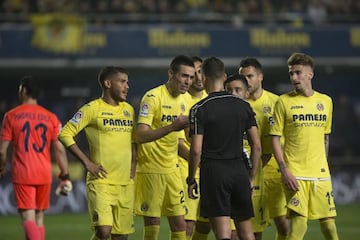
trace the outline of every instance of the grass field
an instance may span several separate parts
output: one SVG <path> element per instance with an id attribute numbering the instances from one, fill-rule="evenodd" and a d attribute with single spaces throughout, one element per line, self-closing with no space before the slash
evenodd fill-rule
<path id="1" fill-rule="evenodd" d="M 59 215 L 45 215 L 46 229 L 47 240 L 85 240 L 90 238 L 91 233 L 89 227 L 89 222 L 87 214 L 63 214 Z M 359 224 L 360 204 L 355 204 L 353 205 L 349 205 L 337 206 L 338 216 L 336 220 L 338 230 L 340 239 L 349 240 L 356 240 L 360 239 L 360 229 Z M 24 239 L 23 235 L 23 231 L 20 225 L 20 217 L 16 216 L 0 216 L 0 239 L 8 239 L 17 240 Z M 323 239 L 319 226 L 318 221 L 309 221 L 308 231 L 305 237 L 306 240 L 318 240 Z M 142 233 L 142 219 L 136 216 L 135 221 L 136 232 L 129 237 L 129 240 L 137 240 L 141 239 Z M 169 239 L 169 231 L 168 224 L 165 218 L 163 218 L 161 224 L 160 240 L 164 240 Z M 263 240 L 273 240 L 276 232 L 272 226 L 264 232 Z M 208 240 L 213 240 L 214 238 L 212 234 Z"/>

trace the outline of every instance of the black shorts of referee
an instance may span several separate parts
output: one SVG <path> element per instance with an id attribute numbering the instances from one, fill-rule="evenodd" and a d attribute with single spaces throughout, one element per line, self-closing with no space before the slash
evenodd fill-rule
<path id="1" fill-rule="evenodd" d="M 213 160 L 201 159 L 200 176 L 200 215 L 207 218 L 212 217 L 229 216 L 233 219 L 243 221 L 241 220 L 246 220 L 254 216 L 251 194 L 251 188 L 247 170 L 241 159 L 229 160 Z"/>

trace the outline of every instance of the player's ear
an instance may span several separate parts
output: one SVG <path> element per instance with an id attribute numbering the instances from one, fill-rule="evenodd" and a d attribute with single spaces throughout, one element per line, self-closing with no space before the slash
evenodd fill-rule
<path id="1" fill-rule="evenodd" d="M 104 82 L 104 87 L 107 89 L 111 87 L 111 81 L 109 79 L 105 79 Z"/>

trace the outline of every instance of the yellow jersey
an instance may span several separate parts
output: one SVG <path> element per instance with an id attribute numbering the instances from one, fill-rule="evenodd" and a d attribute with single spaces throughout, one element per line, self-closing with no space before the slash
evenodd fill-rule
<path id="1" fill-rule="evenodd" d="M 332 99 L 327 95 L 314 91 L 313 95 L 309 97 L 302 96 L 294 91 L 281 95 L 275 106 L 273 121 L 270 130 L 270 134 L 280 136 L 285 138 L 284 149 L 284 160 L 291 171 L 297 178 L 326 178 L 330 177 L 326 153 L 324 135 L 330 134 L 331 130 L 333 106 Z"/>
<path id="2" fill-rule="evenodd" d="M 141 101 L 139 114 L 138 117 L 138 123 L 146 124 L 153 129 L 157 129 L 169 125 L 181 114 L 186 115 L 188 112 L 183 94 L 176 97 L 171 96 L 165 85 L 162 85 L 148 91 L 143 97 Z M 170 173 L 178 169 L 178 142 L 180 137 L 181 131 L 174 131 L 159 139 L 138 145 L 138 151 L 137 158 L 138 156 L 137 172 L 150 173 Z"/>
<path id="3" fill-rule="evenodd" d="M 130 183 L 130 177 L 132 154 L 132 144 L 134 141 L 134 110 L 132 106 L 126 102 L 119 102 L 118 106 L 109 105 L 100 98 L 88 103 L 80 108 L 66 124 L 59 135 L 59 139 L 67 148 L 75 143 L 74 137 L 84 129 L 89 146 L 90 154 L 90 159 L 95 163 L 104 167 L 108 174 L 106 178 L 102 179 L 97 179 L 90 173 L 87 174 L 87 183 L 95 181 L 98 183 L 117 184 L 124 185 Z"/>

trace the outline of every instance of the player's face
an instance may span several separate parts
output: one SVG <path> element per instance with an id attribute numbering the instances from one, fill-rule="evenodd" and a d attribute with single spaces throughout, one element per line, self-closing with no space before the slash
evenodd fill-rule
<path id="1" fill-rule="evenodd" d="M 195 63 L 194 61 L 195 69 L 195 77 L 193 81 L 191 86 L 189 87 L 197 91 L 201 91 L 204 90 L 204 84 L 202 80 L 202 76 L 201 67 L 202 63 L 198 61 L 196 61 Z"/>
<path id="2" fill-rule="evenodd" d="M 300 65 L 291 65 L 293 66 L 288 66 L 289 74 L 291 82 L 297 92 L 304 92 L 304 91 L 312 88 L 311 81 L 313 77 L 313 71 L 311 67 L 310 66 Z"/>
<path id="3" fill-rule="evenodd" d="M 127 101 L 126 100 L 126 99 L 129 87 L 128 82 L 128 75 L 124 73 L 116 73 L 118 74 L 114 75 L 110 81 L 111 83 L 110 90 L 110 94 L 113 99 L 117 102 Z"/>
<path id="4" fill-rule="evenodd" d="M 171 70 L 169 70 L 170 84 L 172 92 L 176 95 L 179 94 L 183 94 L 187 92 L 195 77 L 195 68 L 190 66 L 182 65 L 180 65 L 179 70 L 179 71 L 175 73 Z"/>
<path id="5" fill-rule="evenodd" d="M 233 80 L 235 81 L 232 81 L 225 86 L 225 90 L 233 95 L 237 96 L 243 99 L 249 98 L 248 97 L 249 93 L 245 85 L 242 81 L 238 80 Z"/>
<path id="6" fill-rule="evenodd" d="M 245 76 L 247 80 L 249 86 L 248 91 L 249 91 L 250 95 L 252 95 L 258 91 L 263 87 L 261 86 L 263 78 L 263 74 L 260 72 L 256 70 L 256 68 L 252 66 L 247 66 L 249 67 L 241 68 L 239 70 L 239 74 L 241 74 Z"/>

